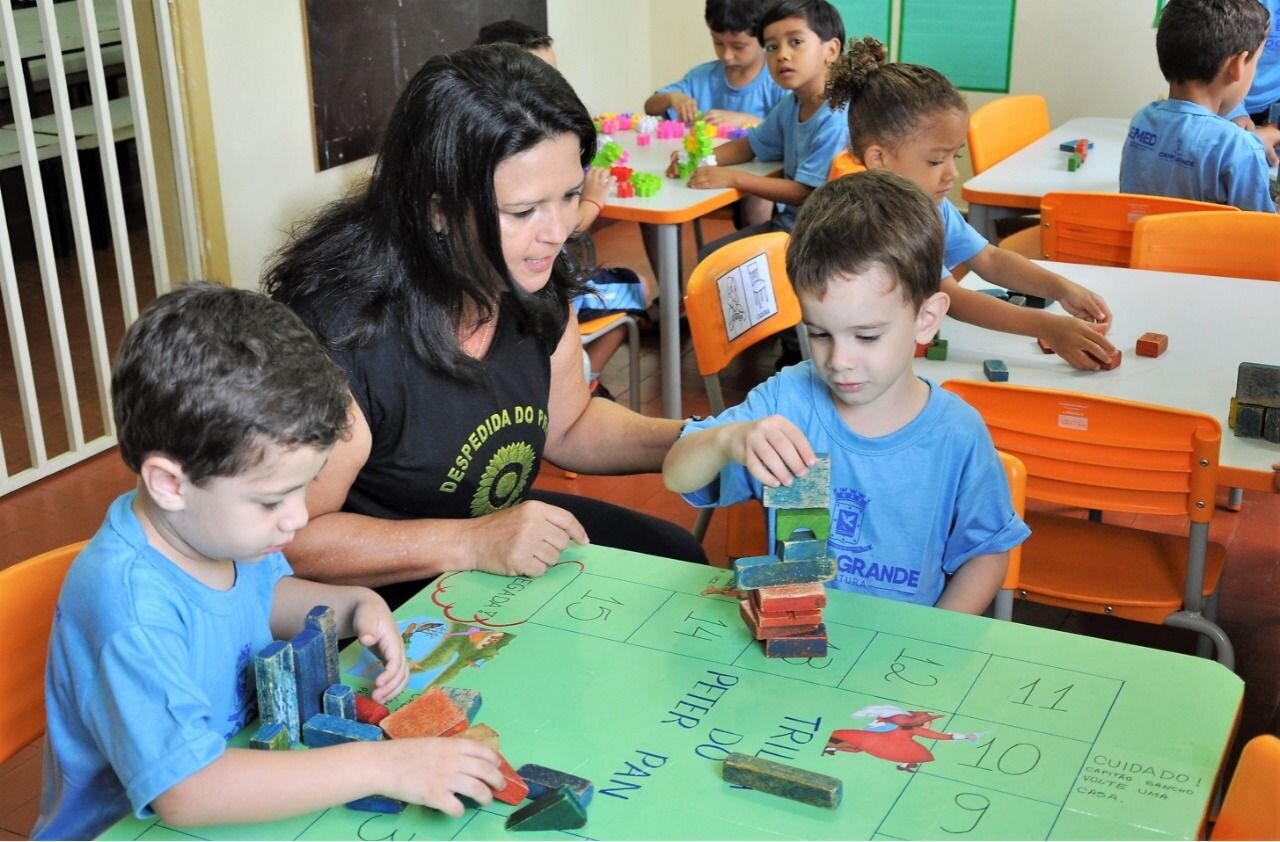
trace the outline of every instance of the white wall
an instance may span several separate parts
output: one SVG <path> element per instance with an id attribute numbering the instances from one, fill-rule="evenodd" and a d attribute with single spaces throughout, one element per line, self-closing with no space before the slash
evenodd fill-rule
<path id="1" fill-rule="evenodd" d="M 285 231 L 302 216 L 342 194 L 367 173 L 367 160 L 316 173 L 301 2 L 282 0 L 207 0 L 199 4 L 232 281 L 240 287 L 256 287 L 266 258 L 284 241 Z M 1043 93 L 1048 99 L 1052 121 L 1059 123 L 1078 116 L 1128 116 L 1166 89 L 1155 62 L 1152 0 L 1021 0 L 1017 7 L 1011 91 Z M 636 110 L 655 88 L 679 77 L 691 65 L 714 57 L 698 0 L 643 0 L 627 3 L 586 0 L 548 0 L 548 29 L 555 39 L 561 69 L 591 112 Z M 991 94 L 968 94 L 972 108 L 991 98 Z"/>

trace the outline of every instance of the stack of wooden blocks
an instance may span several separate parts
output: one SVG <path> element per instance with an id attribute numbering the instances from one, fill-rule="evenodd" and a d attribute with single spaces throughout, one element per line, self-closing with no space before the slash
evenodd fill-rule
<path id="1" fill-rule="evenodd" d="M 1280 443 L 1280 366 L 1256 363 L 1244 362 L 1239 365 L 1236 394 L 1231 400 L 1229 414 L 1229 424 L 1237 437 L 1262 438 L 1273 443 Z"/>
<path id="2" fill-rule="evenodd" d="M 801 477 L 796 477 L 791 486 L 765 487 L 763 505 L 775 513 L 775 554 L 742 558 L 735 562 L 736 583 L 740 592 L 747 592 L 740 604 L 741 616 L 757 640 L 763 640 L 766 657 L 823 657 L 827 655 L 828 640 L 821 613 L 826 604 L 825 583 L 836 575 L 836 561 L 828 556 L 827 546 L 830 530 L 830 456 L 819 453 L 816 463 Z"/>

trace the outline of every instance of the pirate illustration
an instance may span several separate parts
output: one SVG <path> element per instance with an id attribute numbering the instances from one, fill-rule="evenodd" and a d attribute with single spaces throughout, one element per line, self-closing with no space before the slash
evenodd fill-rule
<path id="1" fill-rule="evenodd" d="M 923 711 L 906 711 L 893 705 L 872 705 L 851 714 L 854 719 L 871 718 L 871 722 L 865 729 L 839 729 L 833 731 L 823 752 L 823 756 L 832 756 L 838 751 L 855 753 L 864 752 L 875 757 L 897 763 L 897 769 L 908 772 L 916 772 L 922 764 L 935 759 L 931 751 L 916 739 L 953 740 L 977 741 L 979 734 L 951 733 L 939 732 L 928 727 L 929 723 L 944 716 Z"/>

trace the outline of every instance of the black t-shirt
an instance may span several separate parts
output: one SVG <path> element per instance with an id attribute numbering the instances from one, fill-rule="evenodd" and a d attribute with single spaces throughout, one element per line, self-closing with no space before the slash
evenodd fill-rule
<path id="1" fill-rule="evenodd" d="M 519 329 L 517 316 L 504 307 L 490 348 L 483 362 L 485 376 L 479 384 L 462 383 L 434 369 L 418 357 L 397 325 L 365 346 L 333 352 L 333 358 L 346 371 L 353 394 L 368 421 L 372 436 L 371 452 L 349 492 L 343 510 L 388 519 L 478 517 L 519 503 L 536 478 L 546 438 L 552 345 Z"/>

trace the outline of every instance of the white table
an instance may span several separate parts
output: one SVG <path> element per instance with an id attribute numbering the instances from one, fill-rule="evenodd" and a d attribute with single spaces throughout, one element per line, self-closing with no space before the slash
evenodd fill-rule
<path id="1" fill-rule="evenodd" d="M 13 10 L 14 25 L 22 60 L 44 55 L 47 53 L 40 24 L 38 7 L 31 7 Z M 84 38 L 81 29 L 79 0 L 74 2 L 56 3 L 53 7 L 62 53 L 84 49 Z M 94 0 L 94 11 L 99 43 L 103 45 L 119 43 L 121 38 L 117 0 Z"/>
<path id="2" fill-rule="evenodd" d="M 964 183 L 961 192 L 969 207 L 968 222 L 989 240 L 995 241 L 995 220 L 1039 209 L 1041 196 L 1056 191 L 1086 191 L 1119 192 L 1119 173 L 1121 153 L 1128 129 L 1129 120 L 1116 118 L 1077 118 L 1053 129 L 1046 135 Z M 1058 149 L 1062 142 L 1084 138 L 1094 143 L 1083 166 L 1073 173 L 1066 168 L 1069 154 Z"/>
<path id="3" fill-rule="evenodd" d="M 664 416 L 681 418 L 681 372 L 679 307 L 682 296 L 679 266 L 679 224 L 693 220 L 736 201 L 742 194 L 732 189 L 691 189 L 681 180 L 664 178 L 661 190 L 654 197 L 623 199 L 610 196 L 600 215 L 605 218 L 653 224 L 658 227 L 659 258 L 660 266 L 656 267 L 661 303 L 660 324 L 661 372 Z M 648 147 L 637 147 L 635 131 L 622 131 L 610 136 L 631 155 L 625 165 L 636 171 L 662 175 L 669 165 L 672 152 L 683 148 L 684 140 L 653 140 Z M 780 162 L 754 162 L 734 167 L 758 175 L 771 175 L 779 170 Z"/>
<path id="4" fill-rule="evenodd" d="M 1225 486 L 1275 492 L 1272 464 L 1280 461 L 1280 446 L 1261 439 L 1236 437 L 1227 425 L 1230 398 L 1234 397 L 1238 365 L 1243 361 L 1280 364 L 1280 333 L 1274 324 L 1280 312 L 1280 283 L 1050 262 L 1041 262 L 1047 267 L 1097 292 L 1106 299 L 1116 320 L 1108 339 L 1124 354 L 1119 369 L 1093 372 L 1074 370 L 1058 356 L 1041 352 L 1034 339 L 983 329 L 947 318 L 941 331 L 948 344 L 947 361 L 916 360 L 915 372 L 937 383 L 950 379 L 983 380 L 983 359 L 1001 358 L 1009 367 L 1011 383 L 1072 390 L 1203 412 L 1217 419 L 1223 428 L 1219 483 Z M 1136 356 L 1135 340 L 1146 331 L 1168 335 L 1168 350 L 1157 359 Z M 970 275 L 962 285 L 976 289 L 990 286 Z M 1050 310 L 1062 312 L 1056 303 Z"/>

